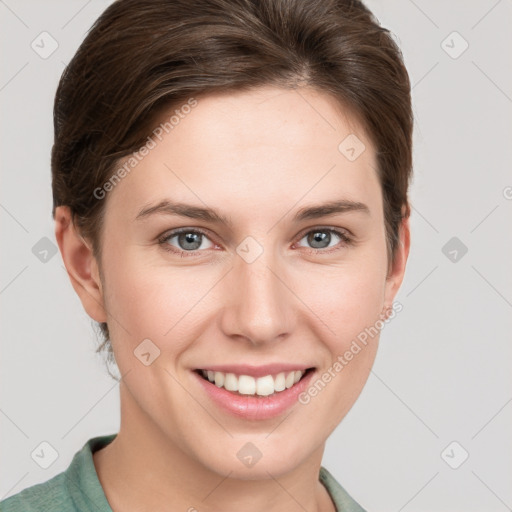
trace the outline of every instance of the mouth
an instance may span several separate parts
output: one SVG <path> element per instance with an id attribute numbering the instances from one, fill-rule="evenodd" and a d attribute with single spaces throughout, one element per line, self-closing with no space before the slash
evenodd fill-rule
<path id="1" fill-rule="evenodd" d="M 267 397 L 279 395 L 282 392 L 293 387 L 305 378 L 306 376 L 315 371 L 315 367 L 312 367 L 304 369 L 290 370 L 259 376 L 218 371 L 203 369 L 198 369 L 194 370 L 201 378 L 220 388 L 230 392 L 234 395 L 256 397 Z"/>

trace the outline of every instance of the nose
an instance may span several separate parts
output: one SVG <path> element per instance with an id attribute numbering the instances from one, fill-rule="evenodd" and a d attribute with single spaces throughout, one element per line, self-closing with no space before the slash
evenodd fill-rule
<path id="1" fill-rule="evenodd" d="M 283 266 L 278 260 L 272 256 L 270 250 L 266 250 L 254 261 L 250 263 L 237 255 L 234 260 L 234 265 L 223 285 L 223 302 L 221 322 L 221 327 L 225 335 L 234 338 L 238 337 L 248 340 L 255 345 L 262 345 L 283 339 L 291 333 L 294 314 L 294 297 L 287 285 L 287 281 Z"/>

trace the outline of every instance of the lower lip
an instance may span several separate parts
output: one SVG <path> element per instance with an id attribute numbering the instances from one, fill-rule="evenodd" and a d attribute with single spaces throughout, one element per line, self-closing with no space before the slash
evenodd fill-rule
<path id="1" fill-rule="evenodd" d="M 300 381 L 292 386 L 292 387 L 268 396 L 242 395 L 235 394 L 217 386 L 199 375 L 196 371 L 192 372 L 198 380 L 200 384 L 212 401 L 224 410 L 236 416 L 250 420 L 263 420 L 276 417 L 285 412 L 298 401 L 298 397 L 302 392 L 306 390 L 315 373 L 315 370 L 310 370 Z"/>

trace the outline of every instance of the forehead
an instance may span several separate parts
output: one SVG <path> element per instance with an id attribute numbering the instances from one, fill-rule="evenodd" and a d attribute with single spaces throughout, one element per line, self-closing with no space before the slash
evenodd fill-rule
<path id="1" fill-rule="evenodd" d="M 142 206 L 169 197 L 177 201 L 203 203 L 221 210 L 228 207 L 254 210 L 271 209 L 276 213 L 300 202 L 343 198 L 378 203 L 380 199 L 380 186 L 377 178 L 375 152 L 372 144 L 355 117 L 345 110 L 330 96 L 311 89 L 292 90 L 268 87 L 243 92 L 210 94 L 196 98 L 196 106 L 181 111 L 179 105 L 163 113 L 154 126 L 167 122 L 177 109 L 181 115 L 175 116 L 172 128 L 159 139 L 153 136 L 155 146 L 109 194 L 109 208 L 121 209 L 133 219 Z"/>

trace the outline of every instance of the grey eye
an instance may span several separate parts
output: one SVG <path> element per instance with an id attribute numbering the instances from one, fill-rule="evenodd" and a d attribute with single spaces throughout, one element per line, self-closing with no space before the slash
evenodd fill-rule
<path id="1" fill-rule="evenodd" d="M 342 238 L 331 230 L 324 229 L 322 230 L 312 230 L 305 236 L 300 241 L 306 239 L 309 246 L 314 249 L 324 249 L 331 246 L 331 242 L 334 241 L 334 246 L 337 243 L 336 238 L 340 239 Z"/>
<path id="2" fill-rule="evenodd" d="M 213 247 L 213 244 L 205 234 L 199 231 L 193 230 L 182 230 L 182 231 L 171 233 L 165 237 L 162 242 L 172 246 L 181 251 L 188 252 L 196 251 L 200 249 L 207 249 Z M 174 238 L 178 242 L 171 242 Z"/>
<path id="3" fill-rule="evenodd" d="M 202 240 L 203 235 L 199 233 L 190 232 L 188 233 L 181 233 L 177 235 L 178 243 L 181 249 L 186 250 L 197 250 L 201 246 Z"/>

